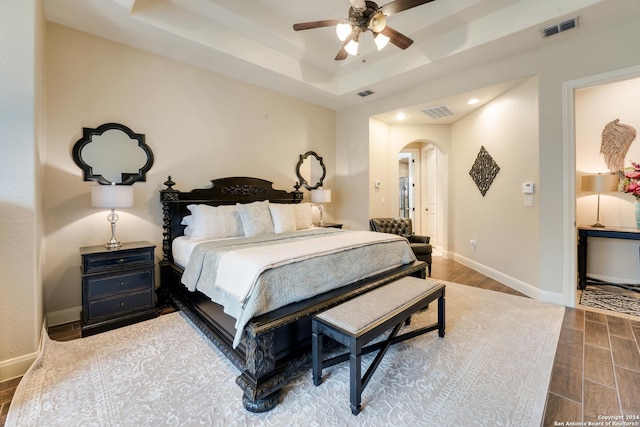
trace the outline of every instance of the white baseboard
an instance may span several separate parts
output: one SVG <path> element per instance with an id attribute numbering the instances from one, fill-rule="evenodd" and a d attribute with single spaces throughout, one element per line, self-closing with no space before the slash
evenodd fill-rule
<path id="1" fill-rule="evenodd" d="M 29 368 L 36 359 L 39 353 L 37 352 L 0 362 L 0 382 L 6 381 L 15 378 L 22 376 Z"/>
<path id="2" fill-rule="evenodd" d="M 510 287 L 515 290 L 524 294 L 534 299 L 564 306 L 564 299 L 562 293 L 551 292 L 542 290 L 532 285 L 493 269 L 463 256 L 450 252 L 447 255 L 451 256 L 454 260 Z"/>
<path id="3" fill-rule="evenodd" d="M 78 306 L 67 309 L 53 312 L 48 312 L 46 316 L 49 327 L 54 326 L 75 322 L 80 320 L 82 308 L 81 306 Z"/>
<path id="4" fill-rule="evenodd" d="M 43 348 L 43 339 L 47 329 L 47 323 L 45 319 L 42 327 L 38 350 L 36 352 L 20 356 L 16 358 L 0 361 L 0 382 L 6 381 L 23 376 L 42 352 Z"/>

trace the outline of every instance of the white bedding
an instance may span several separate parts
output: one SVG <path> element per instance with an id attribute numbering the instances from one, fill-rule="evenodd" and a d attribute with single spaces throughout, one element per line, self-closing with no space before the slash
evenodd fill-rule
<path id="1" fill-rule="evenodd" d="M 184 254 L 190 250 L 192 254 L 186 266 L 182 281 L 190 291 L 199 290 L 224 308 L 224 312 L 236 318 L 236 332 L 234 347 L 239 343 L 246 324 L 252 317 L 262 314 L 296 301 L 300 301 L 415 260 L 407 240 L 399 236 L 384 233 L 348 231 L 329 229 L 313 229 L 304 231 L 249 238 L 227 239 L 205 242 L 192 246 L 184 242 L 178 243 Z M 261 262 L 254 262 L 257 255 Z"/>
<path id="2" fill-rule="evenodd" d="M 183 268 L 187 266 L 190 257 L 194 249 L 198 244 L 206 242 L 207 241 L 196 241 L 192 242 L 189 236 L 179 236 L 173 240 L 172 245 L 172 252 L 174 263 L 175 263 Z M 231 238 L 219 239 L 214 240 L 241 239 L 244 237 L 229 237 Z M 206 240 L 209 241 L 214 241 L 212 240 Z"/>
<path id="3" fill-rule="evenodd" d="M 206 241 L 201 241 L 191 242 L 189 236 L 179 236 L 173 240 L 172 247 L 172 252 L 174 263 L 175 263 L 183 268 L 185 268 L 192 253 L 196 246 L 201 243 L 203 243 Z M 242 239 L 242 237 L 238 237 L 236 238 L 227 238 L 230 239 Z M 218 240 L 224 240 L 222 239 L 215 239 Z"/>

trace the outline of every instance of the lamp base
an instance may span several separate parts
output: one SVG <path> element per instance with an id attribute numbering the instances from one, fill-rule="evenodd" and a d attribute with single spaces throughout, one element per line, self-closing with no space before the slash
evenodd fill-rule
<path id="1" fill-rule="evenodd" d="M 105 248 L 113 250 L 118 249 L 122 246 L 120 242 L 118 241 L 109 241 L 111 242 L 107 242 L 104 246 Z"/>
<path id="2" fill-rule="evenodd" d="M 605 225 L 602 224 L 598 222 L 594 223 L 596 224 L 591 225 L 591 227 L 596 228 L 606 228 Z"/>

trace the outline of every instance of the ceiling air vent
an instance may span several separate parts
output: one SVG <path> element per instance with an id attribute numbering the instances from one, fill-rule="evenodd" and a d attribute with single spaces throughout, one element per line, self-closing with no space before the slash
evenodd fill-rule
<path id="1" fill-rule="evenodd" d="M 356 94 L 359 95 L 357 96 L 364 97 L 374 94 L 374 92 L 370 90 L 365 90 Z"/>
<path id="2" fill-rule="evenodd" d="M 420 111 L 434 119 L 437 119 L 456 115 L 445 105 L 438 106 L 427 108 Z"/>
<path id="3" fill-rule="evenodd" d="M 546 38 L 565 31 L 578 27 L 578 19 L 579 18 L 575 17 L 562 22 L 558 24 L 547 27 L 542 30 L 542 36 Z"/>

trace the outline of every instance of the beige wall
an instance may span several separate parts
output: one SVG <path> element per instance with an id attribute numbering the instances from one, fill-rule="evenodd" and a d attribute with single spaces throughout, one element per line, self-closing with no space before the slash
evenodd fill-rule
<path id="1" fill-rule="evenodd" d="M 46 147 L 45 182 L 46 259 L 44 281 L 46 310 L 53 324 L 78 318 L 81 300 L 79 247 L 102 244 L 110 238 L 106 212 L 90 208 L 90 189 L 93 183 L 82 181 L 80 169 L 71 161 L 71 147 L 82 136 L 82 127 L 94 127 L 109 122 L 121 123 L 146 136 L 146 142 L 154 152 L 155 162 L 144 183 L 134 183 L 135 207 L 121 211 L 116 234 L 121 241 L 147 240 L 157 244 L 156 257 L 160 257 L 161 229 L 161 211 L 157 194 L 170 174 L 180 190 L 207 187 L 210 179 L 227 176 L 255 176 L 273 181 L 275 188 L 292 190 L 296 180 L 295 169 L 300 154 L 313 150 L 323 157 L 327 170 L 324 188 L 333 188 L 336 202 L 327 205 L 329 218 L 333 218 L 333 208 L 340 201 L 341 189 L 335 188 L 335 112 L 122 45 L 47 22 L 46 89 Z"/>
<path id="2" fill-rule="evenodd" d="M 537 259 L 538 210 L 536 201 L 533 207 L 525 207 L 520 185 L 526 181 L 538 182 L 538 168 L 537 102 L 538 80 L 533 76 L 523 83 L 472 114 L 450 126 L 384 125 L 372 120 L 371 133 L 371 176 L 387 174 L 390 182 L 398 182 L 397 155 L 404 147 L 416 141 L 433 144 L 439 151 L 438 174 L 438 206 L 445 205 L 443 212 L 444 229 L 439 237 L 446 252 L 460 261 L 476 269 L 490 273 L 506 283 L 523 292 L 535 293 L 528 284 L 537 283 Z M 485 147 L 502 169 L 484 198 L 468 174 L 481 146 Z M 374 189 L 370 204 L 371 216 L 396 216 L 398 208 L 396 187 L 387 186 L 379 191 Z M 474 238 L 478 244 L 475 249 L 468 243 Z M 386 204 L 379 201 L 382 194 L 386 199 Z"/>
<path id="3" fill-rule="evenodd" d="M 580 187 L 581 175 L 608 172 L 604 157 L 600 152 L 602 132 L 607 123 L 615 119 L 640 131 L 640 118 L 637 101 L 640 97 L 640 78 L 599 85 L 576 91 L 575 96 L 576 168 L 576 220 L 578 225 L 588 225 L 596 222 L 597 206 L 597 196 L 592 193 L 582 192 Z M 591 277 L 622 283 L 640 283 L 640 265 L 638 261 L 638 242 L 613 239 L 589 239 L 588 272 Z M 634 196 L 619 192 L 602 194 L 600 204 L 600 222 L 610 227 L 636 228 L 634 209 Z M 636 139 L 630 146 L 625 159 L 625 167 L 631 167 L 631 161 L 640 162 L 640 144 Z"/>
<path id="4" fill-rule="evenodd" d="M 18 2 L 0 2 L 0 112 L 0 183 L 0 258 L 2 262 L 2 273 L 0 277 L 0 381 L 22 375 L 34 359 L 39 345 L 43 322 L 42 288 L 41 277 L 42 190 L 40 173 L 42 148 L 42 40 L 44 25 L 41 2 L 36 0 L 26 0 Z"/>
<path id="5" fill-rule="evenodd" d="M 572 161 L 567 157 L 564 140 L 566 107 L 563 102 L 562 83 L 636 65 L 640 62 L 639 56 L 629 53 L 637 51 L 634 43 L 640 36 L 640 27 L 634 19 L 611 28 L 582 31 L 574 36 L 542 43 L 539 48 L 501 60 L 489 62 L 454 73 L 425 77 L 425 82 L 407 91 L 373 101 L 364 105 L 340 111 L 337 117 L 337 186 L 359 196 L 340 205 L 337 213 L 340 219 L 351 226 L 365 228 L 370 211 L 376 209 L 368 189 L 370 176 L 376 175 L 375 170 L 363 175 L 357 172 L 367 169 L 371 156 L 367 151 L 369 144 L 369 117 L 392 110 L 443 98 L 500 82 L 532 75 L 538 75 L 538 153 L 536 169 L 538 178 L 535 199 L 538 216 L 538 227 L 532 240 L 519 242 L 523 247 L 532 246 L 538 252 L 531 262 L 525 260 L 509 269 L 512 279 L 533 292 L 532 296 L 554 302 L 572 304 L 575 298 L 574 285 L 570 276 L 576 272 L 567 270 L 567 258 L 575 254 L 575 236 L 567 237 L 573 225 L 568 199 L 573 197 L 573 190 L 565 188 L 565 172 Z M 504 251 L 500 249 L 483 257 L 483 266 L 486 272 L 496 275 L 503 264 Z M 464 215 L 459 215 L 447 225 L 449 230 L 464 229 Z M 451 155 L 449 161 L 452 170 L 468 172 L 469 165 L 456 167 L 458 160 Z M 448 204 L 449 212 L 464 210 L 459 199 Z M 458 251 L 472 236 L 458 236 Z M 510 222 L 515 222 L 520 213 L 514 212 Z M 449 189 L 449 197 L 454 196 L 454 189 Z M 511 166 L 527 168 L 527 164 Z M 520 192 L 517 198 L 522 204 L 522 196 Z M 361 200 L 365 194 L 370 200 Z M 452 146 L 457 142 L 452 138 Z"/>
<path id="6" fill-rule="evenodd" d="M 449 221 L 449 249 L 459 259 L 472 266 L 491 268 L 500 274 L 527 284 L 538 284 L 538 200 L 539 190 L 534 195 L 533 207 L 525 207 L 522 182 L 534 182 L 538 188 L 538 78 L 532 77 L 482 108 L 459 121 L 452 126 Z M 501 168 L 484 197 L 468 173 L 476 159 L 482 145 Z M 475 248 L 469 243 L 473 238 L 477 243 Z M 521 286 L 515 286 L 522 291 L 528 291 Z"/>

